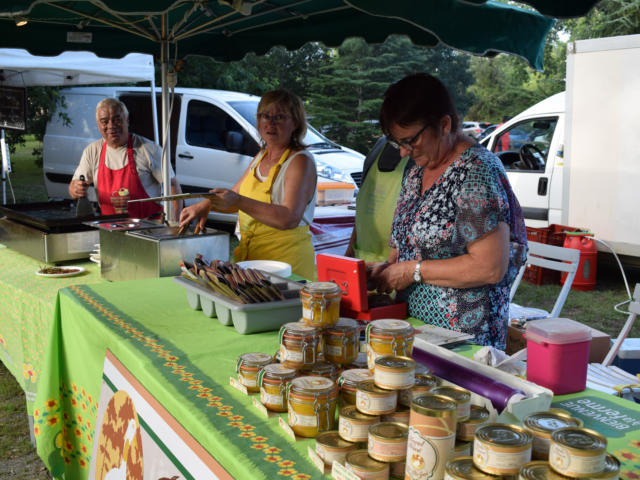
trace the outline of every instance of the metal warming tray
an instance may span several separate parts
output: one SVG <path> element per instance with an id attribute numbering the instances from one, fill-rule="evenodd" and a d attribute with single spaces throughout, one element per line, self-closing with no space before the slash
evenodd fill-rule
<path id="1" fill-rule="evenodd" d="M 99 239 L 98 231 L 86 222 L 97 221 L 103 221 L 107 219 L 122 219 L 123 215 L 109 216 L 87 216 L 77 217 L 75 203 L 69 200 L 63 201 L 4 205 L 0 206 L 0 215 L 7 218 L 0 218 L 0 242 L 17 251 L 43 262 L 54 263 L 72 260 L 89 258 L 91 252 Z"/>
<path id="2" fill-rule="evenodd" d="M 184 259 L 193 259 L 197 253 L 208 259 L 218 259 L 227 261 L 229 257 L 229 233 L 208 228 L 198 235 L 188 233 L 178 236 L 178 227 L 169 227 L 151 222 L 153 226 L 135 225 L 129 230 L 114 227 L 110 229 L 98 225 L 99 230 L 101 267 L 102 278 L 113 281 L 174 276 L 180 274 L 180 262 Z M 109 222 L 112 226 L 115 222 Z"/>

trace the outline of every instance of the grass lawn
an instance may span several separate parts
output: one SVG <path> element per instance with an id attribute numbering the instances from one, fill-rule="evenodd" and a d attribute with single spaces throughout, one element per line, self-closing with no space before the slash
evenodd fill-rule
<path id="1" fill-rule="evenodd" d="M 29 438 L 24 396 L 21 389 L 4 366 L 0 362 L 0 478 L 46 479 L 50 478 L 29 442 Z M 597 284 L 595 290 L 587 292 L 571 290 L 562 311 L 562 316 L 582 322 L 615 337 L 628 317 L 614 311 L 613 306 L 627 299 L 627 294 L 621 274 L 616 264 L 611 262 L 611 257 L 599 255 Z M 30 139 L 25 147 L 21 147 L 12 157 L 13 172 L 10 177 L 17 203 L 47 201 L 43 180 L 42 168 L 38 166 L 31 154 L 35 142 Z M 538 286 L 522 281 L 519 287 L 514 301 L 521 305 L 542 308 L 550 311 L 561 288 L 560 284 Z M 640 282 L 640 268 L 624 267 L 632 294 L 636 283 Z M 640 322 L 636 322 L 631 332 L 630 337 L 640 337 Z M 13 198 L 8 190 L 7 199 Z"/>

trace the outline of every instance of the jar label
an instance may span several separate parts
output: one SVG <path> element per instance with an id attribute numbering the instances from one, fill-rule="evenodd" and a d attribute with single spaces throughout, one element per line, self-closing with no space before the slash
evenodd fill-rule
<path id="1" fill-rule="evenodd" d="M 274 405 L 280 407 L 284 405 L 283 399 L 283 395 L 270 394 L 266 392 L 264 388 L 261 388 L 260 395 L 261 403 L 265 405 Z"/>
<path id="2" fill-rule="evenodd" d="M 281 361 L 286 361 L 298 363 L 303 363 L 303 351 L 288 350 L 284 345 L 281 345 Z"/>
<path id="3" fill-rule="evenodd" d="M 434 478 L 442 478 L 445 470 L 445 465 L 447 461 L 453 457 L 455 442 L 455 433 L 442 437 L 430 437 L 424 436 L 414 427 L 410 425 L 408 435 L 406 473 L 407 478 L 414 480 L 426 480 Z"/>
<path id="4" fill-rule="evenodd" d="M 572 453 L 567 449 L 556 443 L 552 442 L 549 451 L 549 464 L 559 473 L 566 476 L 579 476 L 597 474 L 603 471 L 605 467 L 605 452 L 597 455 L 587 456 L 582 456 Z"/>
<path id="5" fill-rule="evenodd" d="M 314 427 L 318 427 L 318 420 L 316 415 L 304 415 L 298 414 L 295 410 L 290 407 L 288 411 L 288 422 L 289 426 Z"/>
<path id="6" fill-rule="evenodd" d="M 343 349 L 342 346 L 338 346 L 326 344 L 325 347 L 325 355 L 327 355 L 335 357 L 342 357 L 343 353 Z"/>
<path id="7" fill-rule="evenodd" d="M 247 376 L 241 374 L 241 373 L 237 375 L 239 379 L 241 384 L 245 385 L 247 387 L 256 387 L 257 385 L 257 381 L 255 376 Z"/>
<path id="8" fill-rule="evenodd" d="M 502 452 L 498 451 L 484 443 L 477 440 L 477 437 L 474 441 L 473 451 L 474 455 L 473 461 L 476 465 L 482 468 L 493 469 L 490 473 L 505 474 L 517 473 L 522 465 L 531 460 L 531 448 L 508 452 Z"/>

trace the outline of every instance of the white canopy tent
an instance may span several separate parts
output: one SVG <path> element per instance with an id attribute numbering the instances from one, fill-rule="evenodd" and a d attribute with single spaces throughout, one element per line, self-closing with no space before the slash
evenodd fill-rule
<path id="1" fill-rule="evenodd" d="M 18 87 L 41 86 L 70 86 L 79 85 L 136 82 L 147 81 L 151 83 L 151 94 L 155 142 L 158 143 L 158 133 L 156 117 L 155 75 L 153 56 L 147 54 L 131 53 L 120 59 L 101 58 L 90 52 L 68 51 L 56 56 L 34 56 L 21 49 L 0 49 L 0 86 Z M 2 129 L 0 145 L 2 152 L 3 203 L 6 203 L 6 175 L 11 171 L 8 149 L 5 140 L 5 133 Z"/>

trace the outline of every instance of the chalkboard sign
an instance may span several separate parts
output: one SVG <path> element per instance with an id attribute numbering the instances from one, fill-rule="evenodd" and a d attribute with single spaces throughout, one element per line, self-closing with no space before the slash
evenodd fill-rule
<path id="1" fill-rule="evenodd" d="M 8 129 L 24 131 L 26 128 L 26 88 L 0 86 L 0 129 Z"/>

